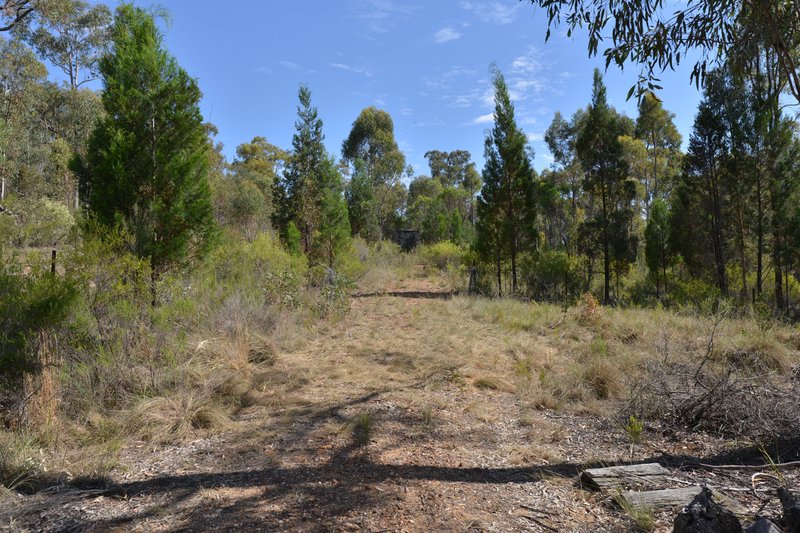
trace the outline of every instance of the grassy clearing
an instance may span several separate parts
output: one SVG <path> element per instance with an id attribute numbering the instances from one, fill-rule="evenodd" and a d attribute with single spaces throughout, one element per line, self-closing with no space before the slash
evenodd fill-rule
<path id="1" fill-rule="evenodd" d="M 657 389 L 643 390 L 643 383 L 675 388 L 681 375 L 663 369 L 701 369 L 706 377 L 730 376 L 732 380 L 764 376 L 790 390 L 790 375 L 799 363 L 800 335 L 794 327 L 742 317 L 710 316 L 656 309 L 603 308 L 588 296 L 572 307 L 460 296 L 448 300 L 383 297 L 356 298 L 347 303 L 349 311 L 320 315 L 320 290 L 301 281 L 304 268 L 263 240 L 239 251 L 230 251 L 189 287 L 150 316 L 127 290 L 96 274 L 94 284 L 116 292 L 116 298 L 100 293 L 78 312 L 84 338 L 66 331 L 62 339 L 85 342 L 81 352 L 68 353 L 59 377 L 63 399 L 56 422 L 45 428 L 0 432 L 0 482 L 7 487 L 35 486 L 51 472 L 64 479 L 86 476 L 104 477 L 118 468 L 120 451 L 135 442 L 173 444 L 220 432 L 235 433 L 242 442 L 259 442 L 266 437 L 259 427 L 246 422 L 255 416 L 271 419 L 273 436 L 329 405 L 376 391 L 406 409 L 416 437 L 458 439 L 443 412 L 455 407 L 477 425 L 493 425 L 504 419 L 500 399 L 510 399 L 520 407 L 519 428 L 531 423 L 525 413 L 547 410 L 614 417 L 619 428 L 635 442 L 646 439 L 647 424 L 664 412 Z M 370 268 L 349 267 L 360 276 L 357 291 L 369 293 L 379 288 L 426 290 L 447 288 L 446 276 L 440 269 L 422 268 L 419 255 L 400 255 L 390 245 L 377 249 L 353 247 Z M 522 442 L 502 445 L 509 464 L 546 464 L 561 460 L 552 445 L 564 437 L 562 426 L 546 427 L 540 418 Z M 364 447 L 387 430 L 379 413 L 358 408 L 342 420 L 325 421 L 327 434 Z M 449 405 L 437 393 L 453 391 L 464 396 L 463 404 Z M 656 383 L 654 372 L 672 379 L 669 383 Z"/>

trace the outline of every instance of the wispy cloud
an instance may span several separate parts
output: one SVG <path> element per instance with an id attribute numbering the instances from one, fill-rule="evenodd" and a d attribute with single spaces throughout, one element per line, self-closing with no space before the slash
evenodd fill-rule
<path id="1" fill-rule="evenodd" d="M 537 152 L 536 155 L 536 159 L 540 159 L 544 162 L 544 166 L 548 166 L 552 164 L 555 160 L 553 156 L 549 153 L 545 152 Z"/>
<path id="2" fill-rule="evenodd" d="M 502 25 L 511 23 L 516 19 L 519 9 L 524 5 L 519 2 L 481 1 L 468 1 L 464 0 L 459 3 L 459 7 L 472 13 L 485 22 Z"/>
<path id="3" fill-rule="evenodd" d="M 373 76 L 374 72 L 370 68 L 363 66 L 354 66 L 341 63 L 331 63 L 329 66 L 336 69 L 344 70 L 352 72 L 369 78 Z"/>
<path id="4" fill-rule="evenodd" d="M 435 91 L 445 91 L 451 89 L 456 79 L 474 76 L 477 74 L 477 70 L 461 66 L 455 65 L 443 71 L 439 74 L 433 77 L 422 78 L 427 88 Z"/>
<path id="5" fill-rule="evenodd" d="M 447 99 L 449 107 L 462 108 L 471 107 L 477 105 L 486 108 L 492 108 L 494 105 L 494 96 L 493 89 L 489 84 L 487 80 L 482 80 L 478 82 L 478 87 L 474 88 L 468 92 L 449 96 Z"/>
<path id="6" fill-rule="evenodd" d="M 517 56 L 512 62 L 511 67 L 511 72 L 515 74 L 529 74 L 537 72 L 541 69 L 541 64 L 535 56 L 539 54 L 532 47 L 526 55 Z"/>
<path id="7" fill-rule="evenodd" d="M 445 27 L 438 31 L 434 35 L 434 39 L 436 43 L 443 43 L 459 39 L 463 34 L 449 27 Z"/>
<path id="8" fill-rule="evenodd" d="M 528 132 L 527 137 L 530 142 L 534 142 L 541 141 L 544 139 L 543 133 L 539 132 L 535 132 L 533 133 L 529 133 Z"/>
<path id="9" fill-rule="evenodd" d="M 470 121 L 467 125 L 478 125 L 491 123 L 494 121 L 494 117 L 493 113 L 488 113 L 479 116 Z"/>
<path id="10" fill-rule="evenodd" d="M 517 56 L 512 60 L 507 81 L 511 98 L 516 101 L 522 101 L 539 94 L 547 90 L 554 89 L 557 85 L 549 74 L 545 72 L 546 68 L 542 60 L 542 53 L 536 46 L 529 46 L 525 53 Z"/>
<path id="11" fill-rule="evenodd" d="M 278 61 L 278 65 L 294 70 L 300 70 L 301 68 L 302 67 L 298 64 L 290 61 L 284 60 L 280 60 L 282 61 Z"/>
<path id="12" fill-rule="evenodd" d="M 355 18 L 359 20 L 370 33 L 387 33 L 390 29 L 398 24 L 402 19 L 406 18 L 417 9 L 413 6 L 409 5 L 393 0 L 358 0 L 352 4 Z"/>

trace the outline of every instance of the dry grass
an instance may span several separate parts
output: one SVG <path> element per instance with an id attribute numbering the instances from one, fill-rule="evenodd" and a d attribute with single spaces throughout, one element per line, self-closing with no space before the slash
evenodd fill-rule
<path id="1" fill-rule="evenodd" d="M 733 367 L 743 374 L 764 373 L 786 377 L 799 363 L 800 336 L 791 328 L 777 324 L 766 328 L 752 320 L 734 318 L 722 320 L 661 310 L 603 308 L 587 297 L 568 310 L 555 305 L 461 297 L 445 300 L 374 297 L 353 299 L 351 312 L 338 322 L 311 322 L 305 314 L 262 309 L 263 317 L 238 297 L 225 302 L 207 330 L 191 332 L 184 350 L 168 363 L 155 367 L 142 364 L 101 367 L 108 391 L 93 391 L 115 399 L 118 409 L 89 409 L 61 429 L 60 441 L 66 448 L 88 450 L 84 455 L 70 453 L 68 469 L 72 475 L 105 474 L 114 467 L 118 451 L 132 440 L 172 443 L 220 431 L 237 432 L 242 440 L 264 436 L 242 416 L 257 413 L 271 418 L 278 432 L 314 410 L 377 392 L 408 410 L 420 434 L 446 432 L 447 420 L 437 412 L 455 407 L 436 395 L 449 393 L 465 400 L 455 408 L 481 424 L 493 425 L 505 420 L 499 406 L 506 399 L 527 412 L 546 409 L 605 415 L 617 411 L 647 376 L 648 364 L 665 361 L 690 365 L 709 353 L 707 366 L 710 370 Z M 431 287 L 438 279 L 414 279 L 413 255 L 391 260 L 389 254 L 370 259 L 376 264 L 361 281 L 368 290 L 371 284 Z M 527 440 L 503 451 L 511 464 L 533 464 L 558 461 L 549 444 L 559 441 L 561 429 L 544 427 L 538 419 Z M 350 422 L 328 421 L 322 431 L 339 439 L 347 433 L 356 445 L 365 445 L 388 424 L 377 414 L 357 406 L 344 414 Z M 0 445 L 0 482 L 39 472 L 24 461 L 41 447 L 35 439 L 27 445 Z M 708 338 L 715 331 L 715 344 L 709 352 Z"/>

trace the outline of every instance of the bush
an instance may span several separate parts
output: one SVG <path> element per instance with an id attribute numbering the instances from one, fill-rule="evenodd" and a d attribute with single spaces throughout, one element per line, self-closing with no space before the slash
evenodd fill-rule
<path id="1" fill-rule="evenodd" d="M 444 270 L 451 266 L 457 267 L 461 265 L 464 254 L 463 250 L 455 244 L 449 241 L 442 241 L 434 244 L 421 246 L 420 254 L 425 265 L 427 266 Z"/>
<path id="2" fill-rule="evenodd" d="M 0 219 L 0 228 L 4 237 L 0 244 L 12 244 L 16 246 L 52 246 L 68 237 L 76 224 L 75 219 L 69 209 L 63 204 L 44 198 L 33 200 L 22 199 L 11 195 L 4 203 L 11 215 L 3 215 Z"/>
<path id="3" fill-rule="evenodd" d="M 74 283 L 50 274 L 47 265 L 39 264 L 30 265 L 25 273 L 19 268 L 17 259 L 0 262 L 0 394 L 6 393 L 11 396 L 6 401 L 16 397 L 25 374 L 39 373 L 42 369 L 42 363 L 36 356 L 40 334 L 60 327 L 70 314 L 70 310 L 76 301 L 77 292 Z"/>
<path id="4" fill-rule="evenodd" d="M 544 250 L 534 254 L 523 254 L 520 258 L 520 273 L 527 286 L 528 296 L 536 300 L 553 301 L 568 301 L 574 299 L 580 286 L 580 265 L 577 257 L 571 256 L 562 251 Z"/>

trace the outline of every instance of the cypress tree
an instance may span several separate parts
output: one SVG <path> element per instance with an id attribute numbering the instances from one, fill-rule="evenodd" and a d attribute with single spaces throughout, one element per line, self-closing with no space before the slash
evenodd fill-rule
<path id="1" fill-rule="evenodd" d="M 631 250 L 635 250 L 635 236 L 630 230 L 633 214 L 632 203 L 635 197 L 635 185 L 627 179 L 627 167 L 619 137 L 628 133 L 625 120 L 608 105 L 605 86 L 600 71 L 595 69 L 592 100 L 582 128 L 576 139 L 576 152 L 585 173 L 583 187 L 593 199 L 593 211 L 581 228 L 591 247 L 601 246 L 604 263 L 604 290 L 603 303 L 610 303 L 611 272 L 612 262 L 625 265 L 630 261 Z"/>
<path id="2" fill-rule="evenodd" d="M 314 236 L 320 222 L 322 198 L 325 184 L 328 156 L 323 143 L 322 122 L 318 115 L 317 109 L 311 105 L 311 92 L 306 86 L 300 86 L 298 96 L 300 104 L 297 109 L 298 119 L 295 125 L 296 131 L 292 140 L 292 153 L 282 178 L 274 182 L 274 196 L 275 211 L 273 217 L 273 223 L 284 235 L 289 221 L 293 221 L 300 232 L 303 252 L 307 254 L 312 250 Z"/>
<path id="3" fill-rule="evenodd" d="M 208 182 L 209 164 L 207 135 L 199 108 L 201 93 L 197 84 L 164 48 L 162 36 L 150 14 L 129 4 L 123 4 L 117 9 L 112 32 L 112 47 L 98 64 L 104 87 L 102 102 L 106 113 L 90 136 L 86 158 L 76 157 L 72 165 L 79 175 L 88 211 L 104 225 L 122 225 L 133 235 L 132 250 L 137 256 L 150 259 L 154 306 L 156 302 L 155 286 L 159 277 L 170 269 L 187 265 L 204 254 L 213 242 L 216 231 Z"/>
<path id="4" fill-rule="evenodd" d="M 525 245 L 531 242 L 535 236 L 534 225 L 535 218 L 534 181 L 535 176 L 530 161 L 530 154 L 525 133 L 519 128 L 515 120 L 514 109 L 503 74 L 493 68 L 495 100 L 494 126 L 485 139 L 485 164 L 483 172 L 484 185 L 481 191 L 478 207 L 478 215 L 497 222 L 497 235 L 480 235 L 490 229 L 486 223 L 477 225 L 479 248 L 497 264 L 499 277 L 499 258 L 508 255 L 511 267 L 511 294 L 517 293 L 517 257 Z M 494 249 L 497 244 L 503 251 Z"/>
<path id="5" fill-rule="evenodd" d="M 341 175 L 333 160 L 329 158 L 324 168 L 325 185 L 322 191 L 322 196 L 320 206 L 320 221 L 315 240 L 316 255 L 321 262 L 325 262 L 329 268 L 333 268 L 335 259 L 339 253 L 350 241 L 350 226 L 347 205 L 343 196 L 343 185 Z"/>

